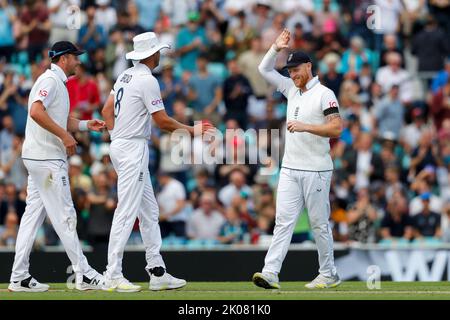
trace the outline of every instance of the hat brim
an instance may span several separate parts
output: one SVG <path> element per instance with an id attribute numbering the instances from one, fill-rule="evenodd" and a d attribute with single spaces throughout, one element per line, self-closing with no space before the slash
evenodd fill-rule
<path id="1" fill-rule="evenodd" d="M 302 64 L 310 62 L 310 61 L 306 62 L 294 62 L 288 63 L 282 68 L 285 69 L 295 67 L 296 67 Z"/>
<path id="2" fill-rule="evenodd" d="M 84 54 L 86 51 L 84 50 L 77 50 L 73 52 L 70 52 L 68 53 L 73 54 L 77 56 Z"/>
<path id="3" fill-rule="evenodd" d="M 126 59 L 129 60 L 141 60 L 147 58 L 151 56 L 157 52 L 163 49 L 170 49 L 170 45 L 166 44 L 161 44 L 155 47 L 150 50 L 140 52 L 132 51 L 126 54 Z"/>

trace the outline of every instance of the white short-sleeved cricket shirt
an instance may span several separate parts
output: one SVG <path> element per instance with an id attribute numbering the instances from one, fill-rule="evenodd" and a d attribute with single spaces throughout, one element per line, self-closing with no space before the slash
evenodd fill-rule
<path id="1" fill-rule="evenodd" d="M 272 47 L 266 55 L 260 65 L 259 69 L 264 78 L 275 86 L 287 98 L 288 102 L 286 118 L 287 122 L 297 120 L 307 124 L 324 124 L 326 121 L 326 116 L 333 113 L 339 113 L 339 106 L 335 95 L 332 90 L 321 84 L 317 76 L 310 80 L 306 85 L 307 89 L 304 93 L 296 87 L 292 79 L 283 76 L 274 70 L 275 61 L 277 53 Z M 286 128 L 285 137 L 286 135 L 285 150 L 282 162 L 282 166 L 290 169 L 310 171 L 326 171 L 333 170 L 333 163 L 330 154 L 329 138 L 316 135 L 306 132 L 297 132 L 291 133 Z"/>
<path id="2" fill-rule="evenodd" d="M 28 103 L 28 112 L 24 143 L 22 149 L 22 158 L 34 160 L 67 160 L 66 149 L 60 138 L 45 129 L 35 122 L 30 116 L 30 111 L 32 103 L 40 100 L 43 104 L 47 113 L 53 121 L 66 130 L 70 107 L 69 95 L 66 86 L 67 77 L 62 69 L 57 64 L 51 64 L 51 68 L 45 72 L 37 79 L 30 92 Z"/>
<path id="3" fill-rule="evenodd" d="M 164 105 L 161 96 L 159 84 L 157 80 L 152 74 L 150 69 L 145 64 L 137 63 L 136 65 L 126 70 L 120 75 L 115 83 L 111 93 L 114 94 L 114 116 L 115 118 L 114 129 L 110 131 L 111 136 L 111 140 L 120 139 L 124 139 L 141 138 L 150 139 L 151 131 L 151 114 L 164 109 Z"/>

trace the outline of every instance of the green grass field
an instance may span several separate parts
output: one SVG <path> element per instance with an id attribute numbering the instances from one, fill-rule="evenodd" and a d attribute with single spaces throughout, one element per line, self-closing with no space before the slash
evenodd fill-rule
<path id="1" fill-rule="evenodd" d="M 309 290 L 304 287 L 305 282 L 281 282 L 282 290 L 266 290 L 255 286 L 250 282 L 191 282 L 184 288 L 177 290 L 154 292 L 148 290 L 148 283 L 141 283 L 144 290 L 138 293 L 112 293 L 96 291 L 79 292 L 67 289 L 66 284 L 51 284 L 50 292 L 42 293 L 12 293 L 7 291 L 7 284 L 0 284 L 0 300 L 223 300 L 337 300 L 425 300 L 429 299 L 436 300 L 450 300 L 450 282 L 381 282 L 381 290 L 368 290 L 365 282 L 348 281 L 342 283 L 337 289 L 317 290 Z"/>

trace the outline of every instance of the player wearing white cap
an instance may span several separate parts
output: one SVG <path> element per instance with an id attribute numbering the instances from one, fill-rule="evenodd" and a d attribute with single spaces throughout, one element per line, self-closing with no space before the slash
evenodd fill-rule
<path id="1" fill-rule="evenodd" d="M 260 64 L 259 70 L 266 80 L 275 86 L 288 99 L 286 140 L 285 149 L 277 192 L 276 209 L 276 224 L 272 241 L 265 259 L 265 263 L 262 273 L 254 273 L 253 282 L 258 286 L 268 289 L 280 288 L 278 275 L 290 244 L 295 224 L 300 213 L 306 207 L 318 251 L 319 261 L 319 274 L 312 282 L 307 284 L 306 288 L 326 288 L 335 287 L 341 283 L 334 266 L 333 241 L 329 220 L 330 213 L 329 194 L 333 165 L 330 153 L 329 138 L 340 136 L 342 129 L 342 121 L 339 115 L 339 110 L 337 100 L 333 92 L 319 82 L 318 77 L 312 77 L 312 64 L 310 58 L 304 53 L 299 51 L 289 54 L 286 66 L 290 77 L 285 77 L 274 70 L 277 52 L 288 47 L 290 33 L 286 28 L 276 40 Z"/>
<path id="2" fill-rule="evenodd" d="M 134 51 L 127 53 L 125 58 L 133 60 L 134 66 L 124 71 L 118 78 L 102 112 L 111 136 L 110 156 L 114 167 L 118 175 L 118 204 L 114 216 L 110 236 L 108 251 L 108 262 L 105 278 L 104 290 L 108 291 L 129 292 L 141 291 L 141 287 L 131 283 L 122 275 L 122 261 L 124 248 L 129 238 L 134 222 L 138 217 L 141 235 L 146 251 L 147 264 L 146 269 L 150 277 L 149 289 L 153 290 L 176 289 L 186 285 L 186 281 L 174 277 L 167 273 L 164 262 L 160 254 L 161 238 L 159 223 L 159 209 L 153 191 L 148 167 L 149 157 L 148 142 L 151 132 L 151 118 L 163 130 L 171 132 L 177 129 L 184 129 L 192 135 L 201 134 L 214 127 L 208 124 L 199 124 L 193 127 L 184 125 L 169 117 L 165 111 L 158 82 L 152 74 L 152 70 L 158 66 L 160 57 L 160 50 L 170 46 L 160 43 L 154 32 L 148 32 L 133 37 Z"/>
<path id="3" fill-rule="evenodd" d="M 25 136 L 22 152 L 24 164 L 28 171 L 28 180 L 26 206 L 20 225 L 16 243 L 15 256 L 11 277 L 11 282 L 8 288 L 11 291 L 38 292 L 47 291 L 49 286 L 38 282 L 29 274 L 29 257 L 37 233 L 47 214 L 67 253 L 76 276 L 76 284 L 75 288 L 79 290 L 100 289 L 103 281 L 100 274 L 90 267 L 82 251 L 76 229 L 77 218 L 71 196 L 68 174 L 67 155 L 74 155 L 77 142 L 69 132 L 92 130 L 99 131 L 104 128 L 105 122 L 98 120 L 80 121 L 69 116 L 69 96 L 66 86 L 67 76 L 71 75 L 80 62 L 77 56 L 84 53 L 68 41 L 55 42 L 48 54 L 52 61 L 51 68 L 37 79 L 30 92 L 28 103 L 28 113 Z"/>

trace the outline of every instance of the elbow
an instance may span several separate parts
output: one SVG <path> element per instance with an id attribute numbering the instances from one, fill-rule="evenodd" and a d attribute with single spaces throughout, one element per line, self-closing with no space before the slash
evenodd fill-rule
<path id="1" fill-rule="evenodd" d="M 34 120 L 35 121 L 39 119 L 40 111 L 39 109 L 33 106 L 34 107 L 30 108 L 30 118 Z"/>
<path id="2" fill-rule="evenodd" d="M 262 63 L 258 65 L 258 70 L 260 74 L 264 74 L 264 70 L 265 71 L 263 66 Z"/>

